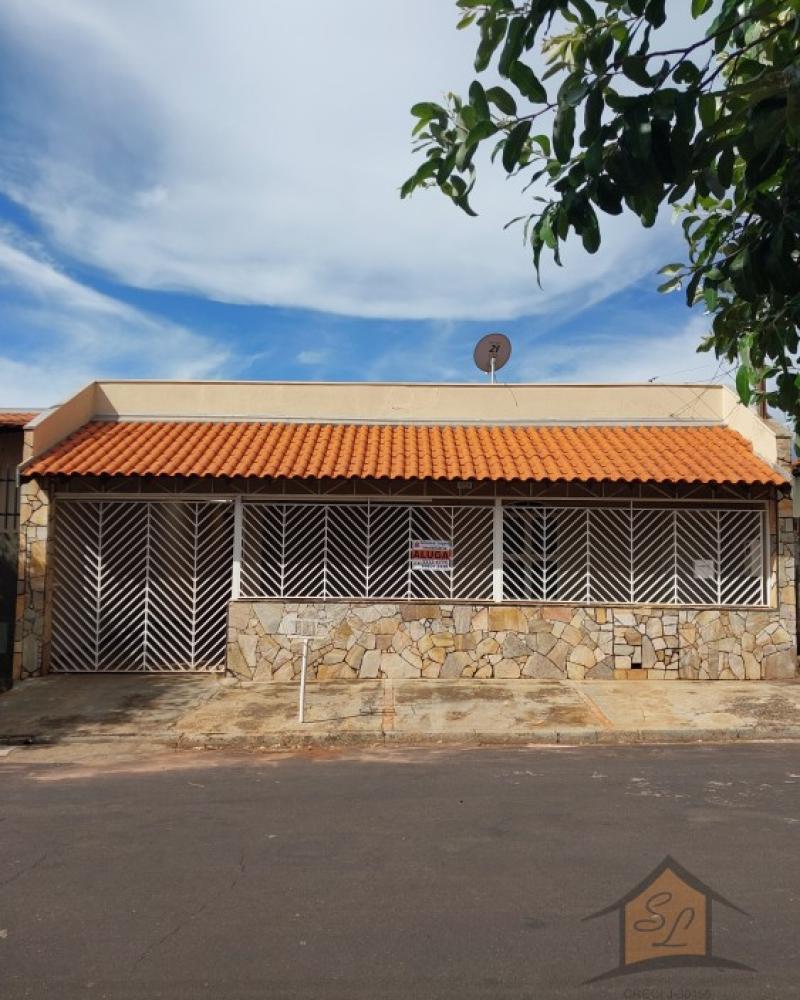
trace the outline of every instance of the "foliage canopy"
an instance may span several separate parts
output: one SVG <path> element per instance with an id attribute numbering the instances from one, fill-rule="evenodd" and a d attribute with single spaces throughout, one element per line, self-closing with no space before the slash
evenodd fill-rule
<path id="1" fill-rule="evenodd" d="M 644 226 L 653 226 L 660 207 L 669 203 L 680 215 L 688 250 L 686 262 L 666 264 L 661 292 L 683 289 L 689 306 L 701 303 L 710 316 L 711 333 L 700 347 L 739 365 L 737 388 L 744 403 L 760 398 L 785 411 L 800 427 L 800 378 L 797 361 L 800 314 L 800 0 L 690 0 L 697 37 L 680 47 L 658 48 L 654 34 L 669 18 L 688 20 L 689 5 L 657 0 L 456 0 L 462 14 L 457 28 L 478 27 L 475 72 L 496 71 L 504 84 L 485 87 L 478 78 L 470 84 L 467 99 L 449 93 L 443 103 L 428 101 L 413 106 L 415 147 L 424 160 L 400 190 L 404 198 L 420 187 L 437 187 L 467 214 L 475 215 L 469 201 L 476 179 L 475 153 L 488 142 L 507 175 L 523 175 L 526 190 L 542 179 L 549 196 L 535 195 L 535 209 L 510 222 L 521 224 L 538 276 L 542 252 L 547 249 L 560 265 L 560 248 L 572 229 L 590 254 L 601 245 L 600 215 L 633 211 Z M 545 70 L 537 76 L 531 53 L 536 47 L 543 53 Z M 535 126 L 546 115 L 551 123 L 542 131 Z"/>

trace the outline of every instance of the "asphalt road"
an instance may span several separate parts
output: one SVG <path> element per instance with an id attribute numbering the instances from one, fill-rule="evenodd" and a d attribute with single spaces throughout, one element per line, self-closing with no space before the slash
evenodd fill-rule
<path id="1" fill-rule="evenodd" d="M 129 762 L 42 763 L 33 751 L 14 751 L 0 765 L 0 998 L 220 998 L 460 998 L 616 997 L 626 1000 L 691 1000 L 798 996 L 800 989 L 800 748 L 795 744 L 720 747 L 442 750 L 436 749 L 243 757 L 220 754 L 175 754 Z M 713 951 L 758 971 L 688 967 L 644 972 L 581 985 L 618 964 L 618 918 L 613 914 L 586 922 L 582 919 L 614 902 L 640 881 L 668 854 L 747 914 L 714 903 Z"/>

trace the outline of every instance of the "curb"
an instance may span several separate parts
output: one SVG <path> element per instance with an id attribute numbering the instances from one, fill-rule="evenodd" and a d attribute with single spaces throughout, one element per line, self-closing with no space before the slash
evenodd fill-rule
<path id="1" fill-rule="evenodd" d="M 460 731 L 436 732 L 335 732 L 246 735 L 221 733 L 190 734 L 171 731 L 162 732 L 98 734 L 82 733 L 65 735 L 15 734 L 0 735 L 0 746 L 52 746 L 62 744 L 94 744 L 132 742 L 179 750 L 199 749 L 232 750 L 284 749 L 289 750 L 318 747 L 383 747 L 447 745 L 468 746 L 607 746 L 721 744 L 775 741 L 800 741 L 800 725 L 762 725 L 743 728 L 715 729 L 665 729 L 613 730 L 597 728 L 543 729 L 524 733 Z"/>
<path id="2" fill-rule="evenodd" d="M 604 746 L 722 744 L 774 741 L 800 741 L 800 725 L 761 726 L 747 728 L 678 730 L 674 729 L 630 730 L 580 729 L 548 729 L 525 733 L 477 732 L 473 731 L 420 733 L 391 731 L 383 733 L 296 733 L 255 736 L 244 736 L 227 734 L 181 735 L 175 744 L 178 749 L 202 748 L 211 749 L 297 749 L 317 747 L 353 747 L 448 746 L 514 746 L 519 747 L 542 746 Z"/>

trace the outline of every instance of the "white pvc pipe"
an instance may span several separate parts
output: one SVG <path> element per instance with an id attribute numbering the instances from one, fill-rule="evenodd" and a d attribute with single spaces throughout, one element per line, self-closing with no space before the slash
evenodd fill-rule
<path id="1" fill-rule="evenodd" d="M 310 639 L 307 637 L 302 638 L 303 647 L 302 652 L 300 685 L 299 704 L 299 722 L 304 723 L 304 713 L 305 693 L 308 651 Z"/>

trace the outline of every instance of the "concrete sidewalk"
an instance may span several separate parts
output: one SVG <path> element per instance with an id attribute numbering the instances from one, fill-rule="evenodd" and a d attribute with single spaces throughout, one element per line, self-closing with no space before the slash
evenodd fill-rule
<path id="1" fill-rule="evenodd" d="M 67 676 L 63 675 L 25 681 L 0 698 L 0 743 L 49 743 L 127 739 L 178 747 L 274 748 L 307 745 L 457 743 L 516 744 L 610 744 L 771 739 L 800 739 L 800 682 L 581 682 L 538 680 L 406 680 L 309 683 L 305 724 L 297 720 L 298 688 L 296 684 L 245 682 L 214 676 Z"/>

